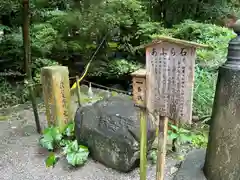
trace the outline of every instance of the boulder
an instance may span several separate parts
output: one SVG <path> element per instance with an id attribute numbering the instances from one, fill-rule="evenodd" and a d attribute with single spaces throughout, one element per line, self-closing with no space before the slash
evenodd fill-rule
<path id="1" fill-rule="evenodd" d="M 82 107 L 77 110 L 75 117 L 75 133 L 79 143 L 84 145 L 88 147 L 91 155 L 93 159 L 98 161 L 106 166 L 117 170 L 123 172 L 128 172 L 135 168 L 139 159 L 140 155 L 140 130 L 139 109 L 135 107 L 133 102 L 128 96 L 122 95 L 117 95 L 119 96 L 114 96 L 107 99 L 101 100 L 89 106 Z M 153 142 L 155 138 L 155 126 L 153 122 L 148 117 L 148 131 L 147 135 L 148 141 L 148 149 L 150 149 Z"/>

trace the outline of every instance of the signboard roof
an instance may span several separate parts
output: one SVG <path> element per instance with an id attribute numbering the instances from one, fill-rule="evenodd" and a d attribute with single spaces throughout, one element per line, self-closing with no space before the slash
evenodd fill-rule
<path id="1" fill-rule="evenodd" d="M 141 77 L 145 77 L 146 75 L 146 69 L 140 69 L 136 71 L 131 74 L 133 76 Z"/>
<path id="2" fill-rule="evenodd" d="M 184 40 L 182 40 L 170 37 L 164 36 L 159 36 L 157 39 L 148 44 L 144 45 L 145 48 L 150 47 L 154 45 L 159 44 L 163 42 L 175 43 L 176 44 L 184 46 L 199 48 L 202 47 L 202 48 L 206 48 L 210 47 L 208 45 L 200 44 L 197 43 Z"/>

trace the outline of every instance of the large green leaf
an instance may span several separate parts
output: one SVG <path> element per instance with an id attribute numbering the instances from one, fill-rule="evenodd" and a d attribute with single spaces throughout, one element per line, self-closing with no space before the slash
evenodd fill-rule
<path id="1" fill-rule="evenodd" d="M 54 139 L 53 138 L 50 134 L 47 134 L 43 135 L 43 136 L 40 140 L 40 145 L 45 148 L 49 150 L 53 150 L 54 146 L 53 148 L 54 144 Z"/>
<path id="2" fill-rule="evenodd" d="M 75 127 L 74 123 L 69 123 L 65 131 L 66 136 L 70 137 L 74 136 L 74 127 Z"/>
<path id="3" fill-rule="evenodd" d="M 70 140 L 62 139 L 60 142 L 60 146 L 65 147 L 71 143 L 71 141 Z"/>
<path id="4" fill-rule="evenodd" d="M 55 145 L 59 143 L 60 143 L 61 139 L 62 139 L 62 135 L 59 130 L 58 128 L 54 127 L 49 127 L 51 128 L 46 128 L 43 133 L 43 135 L 40 140 L 40 142 L 41 146 L 48 149 L 49 150 L 53 150 Z"/>
<path id="5" fill-rule="evenodd" d="M 174 139 L 178 138 L 178 134 L 172 132 L 168 132 L 168 137 L 173 140 Z"/>
<path id="6" fill-rule="evenodd" d="M 78 152 L 74 152 L 68 153 L 66 158 L 67 158 L 68 163 L 72 165 L 73 166 L 79 165 L 83 165 L 87 160 L 88 158 L 89 152 L 84 149 L 80 148 Z"/>
<path id="7" fill-rule="evenodd" d="M 89 153 L 89 151 L 87 147 L 80 145 L 79 146 L 77 140 L 74 141 L 69 144 L 68 143 L 64 149 L 64 154 L 66 154 L 66 156 L 68 163 L 74 166 L 78 165 L 82 165 L 83 164 L 87 161 Z"/>

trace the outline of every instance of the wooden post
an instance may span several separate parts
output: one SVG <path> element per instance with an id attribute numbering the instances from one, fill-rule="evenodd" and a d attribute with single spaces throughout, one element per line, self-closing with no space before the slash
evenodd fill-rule
<path id="1" fill-rule="evenodd" d="M 50 126 L 58 126 L 61 132 L 62 131 L 63 131 L 68 123 L 72 121 L 71 117 L 70 104 L 70 92 L 69 75 L 68 68 L 63 66 L 48 66 L 50 67 L 46 67 L 42 68 L 41 75 L 41 80 L 43 88 L 43 92 L 44 100 L 46 108 L 46 113 L 49 127 Z"/>
<path id="2" fill-rule="evenodd" d="M 164 169 L 165 165 L 166 151 L 167 135 L 168 127 L 168 117 L 164 117 L 160 116 L 159 121 L 159 126 L 158 143 L 158 147 L 157 152 L 158 150 L 157 157 L 157 162 L 156 179 L 159 180 L 163 180 L 164 178 Z"/>
<path id="3" fill-rule="evenodd" d="M 132 72 L 133 80 L 133 99 L 137 107 L 140 108 L 140 135 L 141 133 L 140 140 L 140 180 L 146 180 L 147 168 L 147 125 L 146 108 L 145 103 L 146 103 L 145 99 L 146 89 L 146 71 L 143 69 L 141 69 L 137 71 L 133 73 Z"/>
<path id="4" fill-rule="evenodd" d="M 81 100 L 80 97 L 81 99 L 80 91 L 79 78 L 79 76 L 76 76 L 77 92 L 78 102 L 79 107 L 81 107 Z"/>
<path id="5" fill-rule="evenodd" d="M 31 67 L 31 58 L 30 45 L 29 26 L 29 1 L 27 0 L 23 0 L 23 35 L 24 53 L 24 57 L 25 69 L 27 77 L 27 85 L 29 89 L 30 95 L 31 100 L 34 114 L 37 132 L 40 133 L 41 133 L 41 129 L 37 107 L 36 97 L 34 92 L 32 76 Z"/>
<path id="6" fill-rule="evenodd" d="M 142 107 L 138 106 L 140 109 L 140 135 L 141 133 L 140 140 L 140 180 L 146 180 L 147 170 L 147 126 L 146 111 L 145 107 Z"/>

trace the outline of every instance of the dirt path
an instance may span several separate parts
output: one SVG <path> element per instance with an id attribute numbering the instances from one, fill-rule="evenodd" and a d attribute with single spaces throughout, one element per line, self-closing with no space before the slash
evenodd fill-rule
<path id="1" fill-rule="evenodd" d="M 11 117 L 8 118 L 8 120 L 0 121 L 0 179 L 3 180 L 99 180 L 139 180 L 139 168 L 128 174 L 119 173 L 100 164 L 91 160 L 82 168 L 74 169 L 69 168 L 65 161 L 58 162 L 55 168 L 46 168 L 44 162 L 47 152 L 38 146 L 38 141 L 39 135 L 36 133 L 33 112 L 32 114 L 31 108 L 26 108 L 17 113 L 13 113 L 16 109 L 12 109 Z M 165 180 L 172 180 L 171 169 L 177 164 L 177 160 L 169 158 L 167 159 Z M 148 171 L 148 180 L 155 179 L 155 166 L 149 166 Z M 40 116 L 41 124 L 44 125 L 46 121 L 44 113 L 40 112 Z M 0 117 L 3 113 L 1 111 Z"/>

